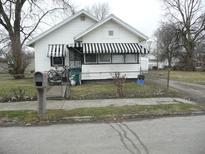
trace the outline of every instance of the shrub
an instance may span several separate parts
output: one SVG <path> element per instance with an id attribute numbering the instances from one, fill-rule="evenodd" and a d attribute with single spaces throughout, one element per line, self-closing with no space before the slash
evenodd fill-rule
<path id="1" fill-rule="evenodd" d="M 114 85 L 115 84 L 117 89 L 116 92 L 116 93 L 118 97 L 124 97 L 124 84 L 126 80 L 126 74 L 125 74 L 121 76 L 119 72 L 116 72 L 114 76 L 112 77 L 114 81 Z"/>

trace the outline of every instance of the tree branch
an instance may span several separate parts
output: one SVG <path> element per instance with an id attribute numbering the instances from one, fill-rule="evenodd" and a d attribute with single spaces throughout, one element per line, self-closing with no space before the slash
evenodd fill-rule
<path id="1" fill-rule="evenodd" d="M 59 10 L 63 8 L 56 8 L 49 10 L 44 13 L 39 19 L 32 30 L 27 34 L 27 37 L 26 35 L 21 44 L 22 46 L 25 42 L 37 28 L 38 26 L 41 22 L 44 17 L 49 13 L 59 9 Z"/>
<path id="2" fill-rule="evenodd" d="M 13 31 L 12 26 L 8 17 L 5 12 L 4 8 L 3 7 L 2 1 L 0 1 L 0 13 L 2 16 L 5 22 L 5 24 L 1 18 L 1 23 L 3 27 L 4 25 L 4 27 L 10 34 L 14 32 Z"/>

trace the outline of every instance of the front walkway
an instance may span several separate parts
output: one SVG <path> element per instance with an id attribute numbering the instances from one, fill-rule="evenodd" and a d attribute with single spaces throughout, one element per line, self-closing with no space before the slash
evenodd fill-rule
<path id="1" fill-rule="evenodd" d="M 48 100 L 47 103 L 47 109 L 60 109 L 69 110 L 78 108 L 93 107 L 97 107 L 116 106 L 135 105 L 153 105 L 166 104 L 185 103 L 191 103 L 191 104 L 195 103 L 184 99 L 178 98 L 173 98 L 167 97 L 165 98 L 141 98 L 113 99 L 108 99 L 88 100 L 58 100 L 60 101 L 52 100 Z M 37 101 L 32 101 L 30 102 L 25 102 L 5 103 L 0 103 L 0 111 L 5 111 L 24 110 L 37 110 Z"/>

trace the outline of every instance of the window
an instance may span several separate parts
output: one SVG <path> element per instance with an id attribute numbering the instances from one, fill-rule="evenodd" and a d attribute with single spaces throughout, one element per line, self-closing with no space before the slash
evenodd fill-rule
<path id="1" fill-rule="evenodd" d="M 109 30 L 108 33 L 109 36 L 114 36 L 114 31 L 113 30 Z"/>
<path id="2" fill-rule="evenodd" d="M 97 58 L 96 54 L 89 54 L 85 55 L 85 62 L 88 63 L 96 63 L 97 61 L 97 60 L 96 56 Z"/>
<path id="3" fill-rule="evenodd" d="M 122 54 L 113 54 L 112 57 L 112 63 L 124 63 L 124 55 Z"/>
<path id="4" fill-rule="evenodd" d="M 101 63 L 111 63 L 111 55 L 109 54 L 99 54 L 98 57 L 98 62 Z"/>
<path id="5" fill-rule="evenodd" d="M 125 57 L 125 62 L 128 63 L 139 63 L 139 54 L 126 54 Z"/>
<path id="6" fill-rule="evenodd" d="M 80 16 L 81 21 L 85 21 L 85 15 L 81 15 L 83 16 Z"/>
<path id="7" fill-rule="evenodd" d="M 51 66 L 64 66 L 65 61 L 64 57 L 51 57 Z"/>

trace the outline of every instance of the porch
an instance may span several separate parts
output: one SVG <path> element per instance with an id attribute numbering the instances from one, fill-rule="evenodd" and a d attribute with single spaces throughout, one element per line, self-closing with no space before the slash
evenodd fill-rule
<path id="1" fill-rule="evenodd" d="M 69 66 L 69 69 L 76 69 L 80 70 L 79 75 L 81 80 L 90 80 L 111 79 L 117 71 L 122 74 L 126 74 L 126 78 L 137 78 L 141 71 L 148 71 L 148 60 L 144 57 L 149 51 L 144 48 L 144 47 L 137 43 L 77 43 L 73 45 L 67 45 L 67 52 L 62 51 L 63 48 L 57 47 L 53 49 L 52 48 L 48 51 L 52 54 L 48 54 L 52 60 L 54 57 L 62 58 L 64 61 L 61 66 Z M 66 52 L 67 54 L 62 55 Z"/>
<path id="2" fill-rule="evenodd" d="M 140 73 L 140 71 L 144 71 L 149 70 L 144 67 L 148 64 L 148 61 L 143 61 L 143 57 L 148 51 L 140 45 L 137 43 L 83 43 L 83 55 L 84 61 L 82 65 L 82 80 L 88 80 L 97 79 L 95 80 L 104 79 L 111 79 L 117 71 L 118 72 L 122 74 L 126 74 L 127 79 L 128 78 L 137 78 L 137 77 Z"/>

